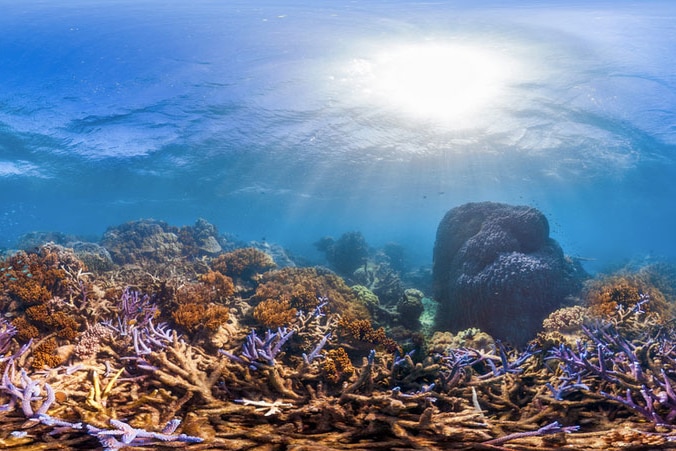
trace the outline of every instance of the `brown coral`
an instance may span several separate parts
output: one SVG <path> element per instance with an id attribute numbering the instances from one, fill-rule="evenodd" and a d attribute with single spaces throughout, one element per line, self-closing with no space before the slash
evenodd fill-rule
<path id="1" fill-rule="evenodd" d="M 321 367 L 326 377 L 330 382 L 335 384 L 343 380 L 347 379 L 354 374 L 355 369 L 347 353 L 343 347 L 330 350 L 324 353 L 324 358 L 321 363 Z"/>
<path id="2" fill-rule="evenodd" d="M 628 311 L 632 309 L 641 301 L 646 299 L 650 301 L 641 306 L 643 310 L 663 316 L 668 312 L 669 306 L 662 292 L 638 274 L 626 273 L 620 273 L 589 281 L 584 292 L 584 298 L 592 314 L 605 317 L 610 317 L 616 314 L 619 308 Z"/>
<path id="3" fill-rule="evenodd" d="M 275 267 L 273 258 L 264 252 L 252 247 L 242 248 L 221 255 L 212 261 L 212 268 L 224 274 L 234 277 L 244 279 L 253 279 L 256 275 L 261 274 Z"/>
<path id="4" fill-rule="evenodd" d="M 80 306 L 85 302 L 82 293 L 84 283 L 80 276 L 85 269 L 84 265 L 71 250 L 67 250 L 53 244 L 48 244 L 33 252 L 20 251 L 0 263 L 0 306 L 7 315 L 15 317 L 12 322 L 18 330 L 17 339 L 24 340 L 37 337 L 42 333 L 47 334 L 55 332 L 58 337 L 72 340 L 77 336 L 80 324 L 76 315 L 76 298 Z"/>
<path id="5" fill-rule="evenodd" d="M 60 267 L 59 255 L 53 247 L 45 246 L 36 253 L 29 253 L 21 251 L 11 256 L 0 264 L 0 271 L 2 275 L 0 279 L 0 287 L 8 298 L 16 300 L 25 305 L 33 305 L 45 302 L 55 295 L 68 295 L 67 272 Z"/>
<path id="6" fill-rule="evenodd" d="M 288 326 L 293 322 L 297 315 L 297 310 L 291 306 L 289 299 L 284 299 L 279 301 L 272 299 L 266 299 L 260 303 L 254 308 L 253 315 L 256 320 L 262 325 L 268 328 L 274 328 Z"/>
<path id="7" fill-rule="evenodd" d="M 57 336 L 68 340 L 72 340 L 77 337 L 79 326 L 75 319 L 62 311 L 56 311 L 46 304 L 41 304 L 29 307 L 26 311 L 26 318 L 41 331 L 48 333 L 55 332 Z"/>
<path id="8" fill-rule="evenodd" d="M 180 304 L 176 310 L 172 314 L 175 323 L 179 326 L 191 333 L 203 330 L 215 331 L 229 319 L 229 309 L 225 306 L 211 303 L 209 304 L 187 303 L 189 304 Z"/>
<path id="9" fill-rule="evenodd" d="M 33 360 L 32 364 L 35 369 L 40 369 L 46 366 L 52 368 L 62 364 L 62 359 L 58 356 L 57 351 L 58 345 L 55 339 L 50 338 L 37 345 L 33 352 Z"/>
<path id="10" fill-rule="evenodd" d="M 374 329 L 369 320 L 353 320 L 343 317 L 338 323 L 339 328 L 346 336 L 345 338 L 358 342 L 371 344 L 380 346 L 389 352 L 401 351 L 399 345 L 392 339 L 388 337 L 384 328 Z"/>
<path id="11" fill-rule="evenodd" d="M 337 313 L 348 319 L 363 319 L 370 320 L 370 315 L 363 303 L 359 301 L 354 293 L 341 278 L 332 273 L 322 271 L 316 268 L 302 268 L 288 267 L 280 270 L 267 273 L 256 290 L 253 301 L 277 300 L 279 302 L 288 302 L 290 308 L 305 312 L 310 312 L 318 306 L 322 297 L 328 299 L 328 303 L 324 308 L 324 312 Z"/>
<path id="12" fill-rule="evenodd" d="M 235 291 L 235 287 L 231 278 L 218 271 L 209 271 L 199 277 L 200 282 L 212 289 L 212 295 L 211 299 L 216 302 L 222 302 L 233 295 Z"/>

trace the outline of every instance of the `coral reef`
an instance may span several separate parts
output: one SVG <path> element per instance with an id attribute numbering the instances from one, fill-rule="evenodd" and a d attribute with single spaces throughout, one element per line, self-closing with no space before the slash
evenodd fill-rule
<path id="1" fill-rule="evenodd" d="M 559 245 L 549 237 L 549 223 L 542 213 L 531 207 L 485 202 L 465 204 L 450 210 L 441 221 L 438 227 L 434 249 L 434 299 L 440 303 L 435 326 L 440 330 L 457 330 L 469 327 L 478 327 L 495 337 L 521 346 L 538 331 L 543 319 L 551 312 L 564 305 L 565 298 L 578 292 L 585 274 L 581 267 L 565 257 Z"/>
<path id="2" fill-rule="evenodd" d="M 583 298 L 586 304 L 595 316 L 611 317 L 619 308 L 630 310 L 643 300 L 649 298 L 650 302 L 645 305 L 647 311 L 654 313 L 666 320 L 671 316 L 670 311 L 671 307 L 668 303 L 663 293 L 640 273 L 633 273 L 622 271 L 622 272 L 598 278 L 588 281 L 584 289 Z"/>
<path id="3" fill-rule="evenodd" d="M 232 250 L 233 251 L 220 255 L 211 262 L 211 266 L 213 269 L 236 279 L 253 280 L 267 271 L 276 267 L 275 263 L 271 256 L 261 250 L 251 247 Z"/>
<path id="4" fill-rule="evenodd" d="M 399 314 L 399 322 L 408 328 L 414 330 L 420 329 L 420 317 L 424 310 L 424 306 L 422 300 L 424 297 L 424 293 L 416 289 L 406 289 L 403 298 L 398 302 L 396 307 Z"/>
<path id="5" fill-rule="evenodd" d="M 319 268 L 299 268 L 290 267 L 266 273 L 257 288 L 253 299 L 259 303 L 266 302 L 265 308 L 274 308 L 276 301 L 280 311 L 284 307 L 297 311 L 311 312 L 319 305 L 321 297 L 329 299 L 326 311 L 330 313 L 336 313 L 348 318 L 357 318 L 370 319 L 370 315 L 365 306 L 356 299 L 355 295 L 341 278 L 329 272 L 323 271 Z"/>
<path id="6" fill-rule="evenodd" d="M 194 226 L 176 227 L 161 221 L 143 219 L 145 220 L 132 221 L 115 227 L 111 227 L 105 232 L 101 241 L 101 245 L 106 248 L 117 265 L 129 264 L 148 265 L 154 263 L 164 263 L 180 258 L 196 258 L 202 256 L 216 255 L 222 251 L 223 245 L 227 245 L 218 234 L 217 228 L 203 219 L 198 219 Z"/>
<path id="7" fill-rule="evenodd" d="M 354 231 L 344 233 L 336 240 L 330 237 L 324 237 L 316 242 L 315 246 L 319 251 L 324 253 L 328 262 L 330 267 L 343 277 L 351 277 L 355 270 L 366 263 L 369 254 L 368 246 L 364 237 L 361 232 Z"/>
<path id="8" fill-rule="evenodd" d="M 401 328 L 402 315 L 414 317 L 420 306 L 414 302 L 409 313 L 394 314 L 372 299 L 369 291 L 349 288 L 339 276 L 319 268 L 271 268 L 248 280 L 252 292 L 239 290 L 215 257 L 203 255 L 186 272 L 185 255 L 172 262 L 181 270 L 149 273 L 156 266 L 130 265 L 88 272 L 75 253 L 50 243 L 30 252 L 20 251 L 1 262 L 0 296 L 4 317 L 0 318 L 0 448 L 58 450 L 100 449 L 277 450 L 473 450 L 646 450 L 676 448 L 676 333 L 656 291 L 632 290 L 612 307 L 595 311 L 590 304 L 563 308 L 550 314 L 527 346 L 516 348 L 473 327 L 454 334 L 440 330 L 430 337 Z M 536 334 L 574 334 L 575 340 L 546 340 Z M 409 297 L 424 304 L 421 292 L 410 290 Z M 608 277 L 600 277 L 598 287 L 608 282 Z"/>

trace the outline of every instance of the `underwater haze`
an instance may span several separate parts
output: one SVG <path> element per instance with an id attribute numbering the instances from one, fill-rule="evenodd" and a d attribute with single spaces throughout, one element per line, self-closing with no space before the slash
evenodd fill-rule
<path id="1" fill-rule="evenodd" d="M 392 241 L 402 244 L 418 264 L 430 264 L 437 225 L 447 210 L 468 201 L 493 201 L 535 206 L 549 218 L 553 236 L 568 254 L 583 258 L 589 271 L 637 258 L 676 259 L 676 164 L 676 3 L 671 1 L 320 1 L 72 1 L 0 1 L 0 246 L 12 247 L 20 235 L 34 230 L 100 236 L 107 227 L 142 218 L 155 218 L 176 225 L 190 225 L 201 217 L 244 240 L 268 240 L 310 256 L 317 239 L 358 229 L 373 246 Z"/>

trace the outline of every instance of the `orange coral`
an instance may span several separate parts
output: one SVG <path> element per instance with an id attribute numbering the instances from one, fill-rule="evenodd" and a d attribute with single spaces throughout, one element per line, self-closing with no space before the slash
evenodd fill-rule
<path id="1" fill-rule="evenodd" d="M 172 312 L 172 316 L 176 324 L 190 332 L 194 332 L 205 329 L 212 331 L 216 331 L 220 326 L 228 320 L 229 316 L 229 309 L 224 306 L 216 304 L 203 304 L 190 303 L 186 304 L 180 304 L 176 310 Z"/>
<path id="2" fill-rule="evenodd" d="M 46 366 L 52 368 L 58 366 L 62 363 L 60 358 L 57 353 L 58 343 L 52 338 L 39 343 L 32 352 L 33 356 L 33 360 L 32 364 L 35 369 L 40 369 Z"/>
<path id="3" fill-rule="evenodd" d="M 626 310 L 631 310 L 638 302 L 646 297 L 650 300 L 641 307 L 645 311 L 663 315 L 668 312 L 669 306 L 662 292 L 637 274 L 622 273 L 604 277 L 600 279 L 594 279 L 588 283 L 584 293 L 584 298 L 593 315 L 609 317 L 614 315 L 620 307 Z"/>
<path id="4" fill-rule="evenodd" d="M 174 300 L 180 304 L 188 304 L 192 303 L 199 304 L 218 303 L 222 304 L 227 302 L 234 293 L 235 289 L 232 279 L 216 271 L 210 271 L 199 276 L 199 283 L 191 283 L 184 285 L 177 289 L 174 296 Z"/>
<path id="5" fill-rule="evenodd" d="M 324 311 L 331 313 L 338 313 L 345 317 L 352 319 L 358 318 L 370 319 L 370 314 L 366 308 L 341 278 L 330 272 L 321 271 L 316 268 L 302 268 L 289 267 L 276 271 L 270 272 L 264 275 L 262 282 L 257 288 L 253 300 L 265 301 L 270 300 L 287 301 L 290 308 L 310 312 L 319 305 L 319 296 L 329 299 Z"/>
<path id="6" fill-rule="evenodd" d="M 253 315 L 256 320 L 262 325 L 269 328 L 274 328 L 288 326 L 293 322 L 297 315 L 297 310 L 291 306 L 290 300 L 284 299 L 279 301 L 272 299 L 267 299 L 260 303 L 254 308 Z"/>
<path id="7" fill-rule="evenodd" d="M 322 360 L 321 367 L 327 379 L 334 384 L 347 379 L 354 374 L 355 369 L 351 362 L 347 353 L 343 347 L 330 350 L 324 353 L 325 358 Z"/>
<path id="8" fill-rule="evenodd" d="M 49 247 L 42 247 L 39 253 L 28 253 L 21 251 L 11 256 L 0 264 L 0 271 L 2 275 L 0 279 L 0 286 L 9 298 L 17 300 L 28 305 L 34 305 L 47 301 L 54 295 L 67 294 L 66 272 L 60 268 L 58 253 Z"/>
<path id="9" fill-rule="evenodd" d="M 55 332 L 57 336 L 68 340 L 72 340 L 77 337 L 79 325 L 76 320 L 62 311 L 54 311 L 45 304 L 41 304 L 29 307 L 26 311 L 26 318 L 30 320 L 38 329 L 48 333 Z"/>
<path id="10" fill-rule="evenodd" d="M 235 250 L 221 255 L 212 261 L 212 268 L 230 276 L 245 279 L 253 279 L 257 274 L 261 274 L 275 267 L 274 260 L 267 254 L 255 248 L 250 247 Z"/>
<path id="11" fill-rule="evenodd" d="M 189 303 L 185 304 L 180 304 L 176 310 L 172 313 L 172 317 L 175 323 L 189 332 L 194 332 L 201 327 L 201 320 L 204 316 L 206 311 L 206 307 L 204 304 Z"/>
<path id="12" fill-rule="evenodd" d="M 58 337 L 72 340 L 77 336 L 80 325 L 77 318 L 72 315 L 74 298 L 82 296 L 79 275 L 85 270 L 85 266 L 71 251 L 49 243 L 35 252 L 28 253 L 21 250 L 0 263 L 0 287 L 2 294 L 0 305 L 5 311 L 15 317 L 13 323 L 18 330 L 17 339 L 22 340 L 39 337 L 41 333 L 56 333 Z M 70 299 L 61 303 L 60 299 Z"/>
<path id="13" fill-rule="evenodd" d="M 373 344 L 381 346 L 389 352 L 401 351 L 399 345 L 392 339 L 388 337 L 383 327 L 374 330 L 370 320 L 352 320 L 342 317 L 338 323 L 339 329 L 347 336 L 345 337 L 359 342 Z"/>
<path id="14" fill-rule="evenodd" d="M 199 277 L 200 282 L 211 287 L 214 297 L 212 298 L 214 301 L 223 300 L 233 295 L 235 291 L 235 287 L 231 278 L 217 271 L 209 271 Z"/>

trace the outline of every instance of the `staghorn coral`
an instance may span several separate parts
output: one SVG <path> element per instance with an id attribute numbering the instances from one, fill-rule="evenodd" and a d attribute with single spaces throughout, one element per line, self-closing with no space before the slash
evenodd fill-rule
<path id="1" fill-rule="evenodd" d="M 366 319 L 350 315 L 352 303 L 359 304 L 352 293 L 343 304 L 316 296 L 322 293 L 341 294 L 320 269 L 290 271 L 275 279 L 271 271 L 261 281 L 271 298 L 240 299 L 239 295 L 220 296 L 211 287 L 216 283 L 199 277 L 214 270 L 205 258 L 193 266 L 199 271 L 149 274 L 144 268 L 126 267 L 106 274 L 83 275 L 68 268 L 59 284 L 73 290 L 54 294 L 31 306 L 9 297 L 4 284 L 2 296 L 9 324 L 0 320 L 0 338 L 4 329 L 9 338 L 0 341 L 0 376 L 0 449 L 113 449 L 141 447 L 203 449 L 387 449 L 414 450 L 522 449 L 526 451 L 553 449 L 643 450 L 674 447 L 675 437 L 672 388 L 676 383 L 675 333 L 669 324 L 655 322 L 649 298 L 627 307 L 621 306 L 602 324 L 591 314 L 577 343 L 541 343 L 548 348 L 520 351 L 491 340 L 474 328 L 452 335 L 438 332 L 427 347 L 416 341 L 416 351 L 393 353 L 374 342 L 354 339 L 392 337 L 396 316 L 379 315 L 379 323 L 355 323 L 351 332 L 345 324 Z M 82 331 L 71 346 L 53 332 L 36 331 L 37 341 L 19 337 L 20 330 L 35 327 L 26 320 L 29 307 L 32 314 L 63 311 L 77 315 Z M 253 307 L 270 299 L 271 310 L 286 298 L 291 310 L 291 295 L 296 293 L 299 307 L 287 329 L 249 337 Z M 203 312 L 214 307 L 228 310 L 228 338 L 223 346 L 211 345 L 195 320 L 210 324 Z M 193 314 L 192 328 L 181 328 L 182 337 L 160 324 L 182 308 Z M 552 321 L 573 323 L 577 317 L 572 310 Z M 217 353 L 225 347 L 242 362 Z M 175 260 L 167 268 L 184 263 Z M 61 359 L 47 363 L 48 356 Z"/>

